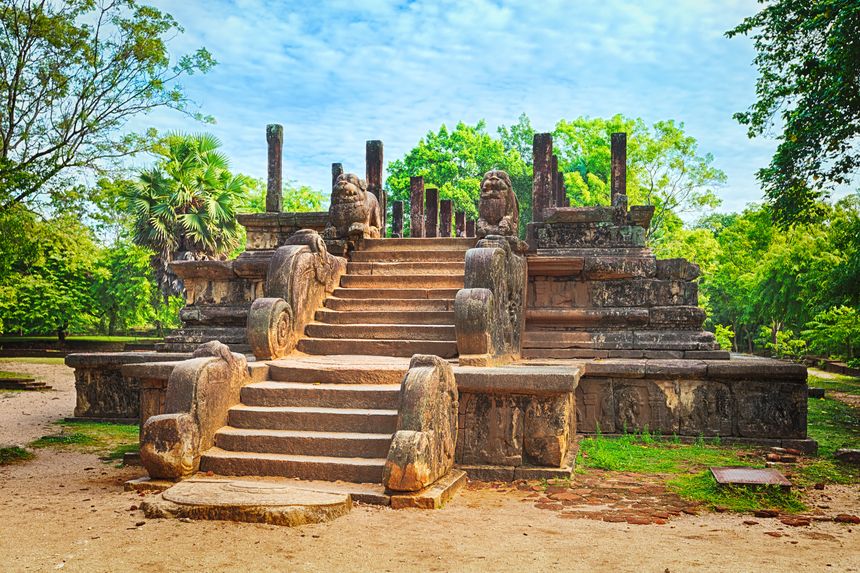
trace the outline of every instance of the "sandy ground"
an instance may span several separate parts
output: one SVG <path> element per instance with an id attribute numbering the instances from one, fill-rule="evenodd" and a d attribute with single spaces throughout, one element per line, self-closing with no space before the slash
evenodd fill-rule
<path id="1" fill-rule="evenodd" d="M 0 361 L 0 369 L 31 374 L 38 380 L 44 381 L 52 387 L 52 391 L 8 392 L 0 391 L 0 446 L 17 445 L 24 445 L 44 435 L 56 433 L 56 427 L 52 427 L 52 422 L 73 415 L 76 400 L 75 396 L 73 370 L 63 365 L 55 364 L 35 364 Z"/>
<path id="2" fill-rule="evenodd" d="M 559 512 L 540 509 L 522 491 L 472 487 L 461 492 L 445 509 L 436 511 L 394 510 L 359 505 L 348 515 L 330 523 L 291 528 L 255 524 L 145 519 L 137 508 L 142 496 L 122 490 L 124 480 L 141 475 L 141 468 L 117 469 L 88 454 L 40 450 L 35 460 L 24 464 L 0 467 L 0 571 L 298 571 L 628 571 L 660 573 L 686 571 L 860 571 L 860 526 L 815 521 L 810 527 L 790 528 L 774 520 L 735 514 L 705 514 L 673 518 L 665 525 L 640 526 L 581 519 L 564 519 Z M 22 393 L 0 400 L 0 442 L 23 442 L 43 434 L 45 421 L 70 415 L 75 401 L 69 395 L 69 371 L 61 366 L 14 365 L 16 369 L 44 374 L 59 390 L 44 400 Z M 828 512 L 860 513 L 859 488 L 829 487 L 810 501 Z M 46 409 L 23 416 L 17 413 L 39 407 Z"/>

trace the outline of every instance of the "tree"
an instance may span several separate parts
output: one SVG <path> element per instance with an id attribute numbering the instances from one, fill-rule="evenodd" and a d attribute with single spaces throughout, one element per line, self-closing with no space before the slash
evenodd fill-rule
<path id="1" fill-rule="evenodd" d="M 192 111 L 190 103 L 176 80 L 194 73 L 208 71 L 215 63 L 210 54 L 202 48 L 171 63 L 166 44 L 183 30 L 170 15 L 131 0 L 6 0 L 0 7 L 0 200 L 0 212 L 18 203 L 31 203 L 39 197 L 61 198 L 64 192 L 75 187 L 70 183 L 79 170 L 102 170 L 110 161 L 148 148 L 154 134 L 122 134 L 122 128 L 131 117 L 160 108 L 170 108 L 204 119 Z"/>
<path id="2" fill-rule="evenodd" d="M 287 212 L 317 212 L 325 210 L 322 205 L 327 202 L 327 197 L 321 190 L 315 189 L 307 185 L 298 184 L 294 179 L 283 183 L 282 200 L 282 211 Z M 249 196 L 245 208 L 248 212 L 265 212 L 266 183 L 259 179 L 248 178 L 249 189 Z"/>
<path id="3" fill-rule="evenodd" d="M 410 176 L 424 176 L 426 186 L 439 187 L 439 197 L 453 200 L 455 210 L 466 212 L 467 216 L 473 218 L 477 217 L 477 202 L 480 191 L 480 182 L 487 171 L 494 169 L 506 170 L 511 177 L 514 188 L 520 202 L 522 222 L 524 205 L 530 205 L 531 187 L 531 172 L 517 150 L 505 148 L 502 142 L 487 134 L 485 123 L 480 121 L 472 127 L 460 121 L 452 132 L 443 124 L 437 132 L 429 132 L 402 158 L 389 163 L 386 187 L 392 200 L 409 200 Z"/>
<path id="4" fill-rule="evenodd" d="M 96 305 L 96 311 L 101 319 L 101 330 L 112 336 L 119 331 L 126 332 L 130 329 L 144 327 L 154 320 L 154 310 L 152 305 L 153 293 L 156 289 L 151 262 L 153 251 L 124 240 L 101 252 L 95 269 L 92 290 Z"/>
<path id="5" fill-rule="evenodd" d="M 159 159 L 154 167 L 140 172 L 138 181 L 125 189 L 125 200 L 134 219 L 134 242 L 157 252 L 154 262 L 158 284 L 165 299 L 180 292 L 181 286 L 177 278 L 169 271 L 169 262 L 176 259 L 195 259 L 224 257 L 237 247 L 242 235 L 236 219 L 237 209 L 247 201 L 248 177 L 230 173 L 228 159 L 218 151 L 220 140 L 208 134 L 186 135 L 173 133 L 154 149 Z"/>
<path id="6" fill-rule="evenodd" d="M 772 205 L 775 219 L 783 225 L 814 220 L 821 203 L 839 185 L 847 184 L 860 165 L 860 20 L 860 4 L 855 0 L 759 0 L 765 7 L 758 13 L 745 19 L 727 34 L 729 38 L 739 35 L 752 36 L 757 53 L 754 62 L 760 73 L 756 88 L 757 100 L 748 110 L 733 116 L 743 125 L 747 125 L 750 138 L 767 134 L 777 127 L 781 128 L 778 147 L 769 165 L 758 172 L 764 193 Z"/>
<path id="7" fill-rule="evenodd" d="M 565 182 L 572 205 L 609 205 L 610 144 L 612 132 L 627 132 L 627 193 L 631 205 L 654 205 L 655 211 L 648 237 L 659 242 L 673 216 L 718 206 L 720 202 L 714 190 L 725 183 L 726 175 L 714 166 L 712 154 L 699 154 L 697 140 L 684 132 L 684 124 L 669 120 L 656 122 L 649 128 L 642 120 L 616 115 L 609 119 L 581 117 L 571 121 L 559 120 L 554 131 L 554 152 L 558 155 L 560 168 L 565 174 Z"/>

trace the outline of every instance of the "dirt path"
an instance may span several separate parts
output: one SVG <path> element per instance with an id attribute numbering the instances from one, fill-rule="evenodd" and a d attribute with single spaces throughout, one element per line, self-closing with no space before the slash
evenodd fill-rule
<path id="1" fill-rule="evenodd" d="M 140 468 L 117 469 L 88 454 L 39 450 L 36 459 L 26 464 L 0 467 L 0 571 L 70 571 L 93 572 L 126 571 L 424 571 L 691 571 L 860 571 L 860 526 L 815 521 L 810 527 L 791 528 L 773 520 L 734 514 L 710 514 L 672 516 L 665 525 L 634 525 L 563 517 L 563 512 L 537 507 L 540 501 L 517 488 L 476 486 L 465 489 L 442 511 L 399 510 L 357 505 L 350 514 L 331 523 L 292 528 L 253 524 L 145 519 L 137 508 L 142 497 L 122 490 L 124 480 L 143 474 Z M 860 513 L 860 489 L 829 487 L 811 502 L 850 513 Z M 39 419 L 70 415 L 74 401 L 65 400 L 66 411 L 58 412 L 58 400 L 45 402 L 50 411 L 28 417 L 37 427 L 21 429 L 28 435 L 40 435 Z M 8 406 L 4 402 L 0 414 L 4 437 L 10 433 L 6 428 Z M 68 372 L 57 366 L 57 376 L 68 377 Z"/>
<path id="2" fill-rule="evenodd" d="M 15 362 L 1 362 L 0 368 L 9 371 L 28 373 L 45 382 L 53 388 L 48 391 L 0 392 L 0 446 L 24 445 L 44 435 L 54 433 L 57 429 L 52 427 L 52 422 L 73 415 L 75 404 L 74 377 L 72 369 L 60 364 L 35 364 Z"/>

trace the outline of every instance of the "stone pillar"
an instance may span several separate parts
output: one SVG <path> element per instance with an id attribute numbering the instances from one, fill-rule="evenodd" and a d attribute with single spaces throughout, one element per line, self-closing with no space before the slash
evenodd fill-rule
<path id="1" fill-rule="evenodd" d="M 559 195 L 559 179 L 558 160 L 557 155 L 553 154 L 551 158 L 551 182 L 552 196 L 550 201 L 550 205 L 556 207 L 562 206 L 558 199 Z"/>
<path id="2" fill-rule="evenodd" d="M 466 237 L 476 237 L 476 221 L 472 219 L 467 221 L 466 226 Z"/>
<path id="3" fill-rule="evenodd" d="M 333 188 L 338 177 L 344 172 L 342 163 L 332 163 L 331 169 L 332 183 L 332 188 Z"/>
<path id="4" fill-rule="evenodd" d="M 452 200 L 446 199 L 440 201 L 439 231 L 437 236 L 444 237 L 451 237 L 453 205 Z"/>
<path id="5" fill-rule="evenodd" d="M 280 212 L 282 209 L 282 158 L 283 136 L 283 126 L 278 124 L 268 124 L 266 130 L 266 135 L 268 146 L 268 158 L 267 169 L 268 175 L 266 197 L 266 212 Z"/>
<path id="6" fill-rule="evenodd" d="M 366 180 L 368 191 L 373 193 L 376 196 L 379 203 L 381 218 L 380 236 L 385 238 L 386 234 L 385 229 L 387 219 L 386 200 L 382 179 L 383 175 L 383 142 L 379 140 L 370 140 L 366 142 Z"/>
<path id="7" fill-rule="evenodd" d="M 611 134 L 611 173 L 610 177 L 611 189 L 611 205 L 616 206 L 616 196 L 622 195 L 626 196 L 626 133 L 621 132 Z"/>
<path id="8" fill-rule="evenodd" d="M 533 146 L 533 223 L 544 222 L 544 211 L 551 206 L 552 194 L 552 135 L 548 133 L 538 133 L 534 135 Z"/>
<path id="9" fill-rule="evenodd" d="M 466 236 L 466 225 L 465 212 L 461 211 L 457 211 L 455 215 L 455 237 L 462 237 Z"/>
<path id="10" fill-rule="evenodd" d="M 566 192 L 566 186 L 563 172 L 559 172 L 560 202 L 561 200 L 560 206 L 565 207 L 570 207 L 570 202 Z"/>
<path id="11" fill-rule="evenodd" d="M 425 193 L 423 177 L 410 177 L 410 227 L 411 237 L 416 238 L 424 237 L 424 199 Z"/>
<path id="12" fill-rule="evenodd" d="M 438 237 L 438 211 L 439 207 L 438 194 L 438 189 L 431 187 L 426 188 L 425 211 L 425 237 Z"/>
<path id="13" fill-rule="evenodd" d="M 392 236 L 398 238 L 403 238 L 403 201 L 393 201 L 392 206 Z"/>

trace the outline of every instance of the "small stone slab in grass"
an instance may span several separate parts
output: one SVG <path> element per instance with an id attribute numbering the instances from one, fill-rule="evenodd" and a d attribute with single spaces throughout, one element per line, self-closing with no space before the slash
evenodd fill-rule
<path id="1" fill-rule="evenodd" d="M 314 491 L 288 484 L 237 480 L 217 480 L 193 479 L 178 483 L 151 500 L 142 503 L 141 508 L 147 518 L 179 518 L 238 521 L 290 526 L 295 526 L 328 521 L 349 513 L 352 506 L 351 496 L 346 493 L 333 493 Z"/>
<path id="2" fill-rule="evenodd" d="M 758 485 L 776 485 L 786 489 L 791 488 L 791 483 L 777 470 L 770 468 L 761 469 L 744 467 L 712 467 L 709 468 L 718 484 L 723 485 L 745 486 Z"/>

